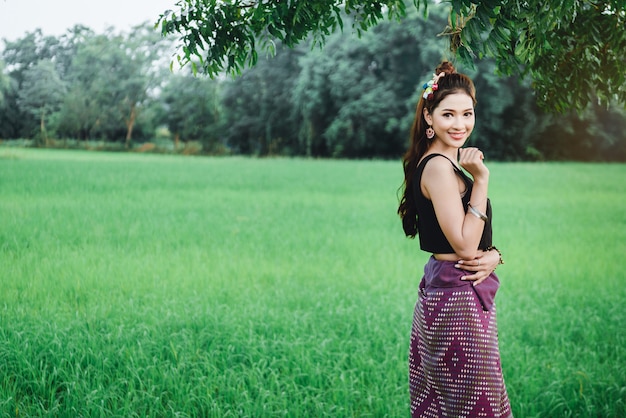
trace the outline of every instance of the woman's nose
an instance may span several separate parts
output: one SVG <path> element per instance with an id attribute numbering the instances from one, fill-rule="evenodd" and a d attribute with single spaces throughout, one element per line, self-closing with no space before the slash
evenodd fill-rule
<path id="1" fill-rule="evenodd" d="M 464 123 L 463 118 L 459 116 L 460 117 L 455 117 L 453 121 L 453 127 L 457 128 L 457 127 L 461 128 L 464 127 Z"/>

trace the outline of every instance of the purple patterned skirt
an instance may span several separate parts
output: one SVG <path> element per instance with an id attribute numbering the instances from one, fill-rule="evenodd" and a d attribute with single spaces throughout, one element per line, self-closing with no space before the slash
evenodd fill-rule
<path id="1" fill-rule="evenodd" d="M 455 262 L 439 261 L 431 257 L 426 265 L 414 314 L 409 355 L 409 380 L 412 417 L 433 418 L 463 418 L 481 417 L 512 418 L 509 401 L 502 375 L 498 343 L 495 305 L 493 301 L 500 282 L 494 273 L 475 288 L 470 282 L 459 280 L 466 273 L 454 267 Z"/>

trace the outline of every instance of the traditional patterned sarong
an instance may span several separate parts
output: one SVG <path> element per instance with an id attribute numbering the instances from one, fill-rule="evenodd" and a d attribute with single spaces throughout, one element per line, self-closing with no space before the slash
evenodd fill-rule
<path id="1" fill-rule="evenodd" d="M 425 273 L 420 284 L 419 298 L 415 310 L 411 338 L 409 365 L 409 376 L 412 417 L 431 418 L 466 418 L 479 417 L 508 418 L 512 417 L 507 393 L 502 375 L 499 353 L 495 306 L 493 302 L 499 283 L 497 276 L 493 274 L 477 286 L 459 279 L 467 273 L 454 267 L 455 262 L 439 261 L 431 257 L 425 268 Z"/>

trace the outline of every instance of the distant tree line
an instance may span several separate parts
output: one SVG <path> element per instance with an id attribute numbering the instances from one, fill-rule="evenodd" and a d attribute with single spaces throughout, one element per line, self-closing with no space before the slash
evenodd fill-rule
<path id="1" fill-rule="evenodd" d="M 200 144 L 199 152 L 210 154 L 274 155 L 343 158 L 399 158 L 404 151 L 421 87 L 448 48 L 445 40 L 437 36 L 448 17 L 444 11 L 432 6 L 426 21 L 414 11 L 400 21 L 383 21 L 359 37 L 349 31 L 329 34 L 322 49 L 308 42 L 289 49 L 277 44 L 275 57 L 260 56 L 257 65 L 234 77 L 226 75 L 212 79 L 191 74 L 189 66 L 170 72 L 174 42 L 155 32 L 149 23 L 122 34 L 112 29 L 100 34 L 78 25 L 60 37 L 46 36 L 38 29 L 15 41 L 5 41 L 0 58 L 0 140 L 31 139 L 38 146 L 61 146 L 96 140 L 130 150 L 141 144 L 168 142 L 174 150 L 185 149 L 184 144 Z M 474 78 L 478 93 L 477 126 L 470 143 L 486 149 L 490 160 L 545 160 L 626 161 L 626 114 L 623 105 L 603 106 L 590 102 L 582 113 L 546 114 L 538 108 L 529 81 L 495 76 L 495 62 L 482 59 L 474 69 L 458 68 Z"/>

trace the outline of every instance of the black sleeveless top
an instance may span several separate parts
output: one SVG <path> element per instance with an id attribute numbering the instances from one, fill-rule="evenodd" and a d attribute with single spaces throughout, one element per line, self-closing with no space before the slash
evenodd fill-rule
<path id="1" fill-rule="evenodd" d="M 425 165 L 431 159 L 436 156 L 441 156 L 449 160 L 449 159 L 441 154 L 430 154 L 419 163 L 413 178 L 413 191 L 417 209 L 417 223 L 420 247 L 424 251 L 432 253 L 446 254 L 455 252 L 445 236 L 436 217 L 432 201 L 425 197 L 421 190 L 421 179 Z M 478 249 L 487 250 L 492 244 L 492 223 L 491 225 L 492 211 L 490 202 L 487 198 L 487 207 L 486 214 L 488 218 L 485 224 Z M 451 161 L 455 172 L 463 181 L 466 187 L 465 193 L 458 197 L 461 199 L 463 208 L 467 212 L 473 186 L 473 180 L 470 178 Z"/>

